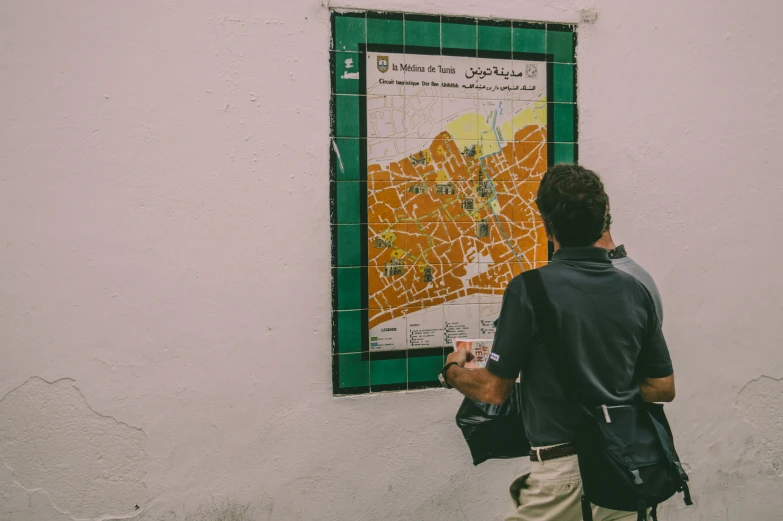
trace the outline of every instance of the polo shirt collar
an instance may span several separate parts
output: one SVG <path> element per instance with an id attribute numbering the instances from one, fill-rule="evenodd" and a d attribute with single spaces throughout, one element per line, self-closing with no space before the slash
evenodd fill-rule
<path id="1" fill-rule="evenodd" d="M 555 261 L 582 261 L 599 262 L 611 264 L 607 249 L 591 246 L 586 247 L 561 247 L 558 251 L 554 253 L 552 260 Z"/>

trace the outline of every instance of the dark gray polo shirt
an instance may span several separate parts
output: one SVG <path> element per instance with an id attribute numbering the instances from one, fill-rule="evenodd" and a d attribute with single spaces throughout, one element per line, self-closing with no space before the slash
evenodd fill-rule
<path id="1" fill-rule="evenodd" d="M 587 247 L 583 248 L 563 248 L 556 252 L 551 263 L 540 269 L 543 282 L 558 319 L 563 351 L 575 362 L 579 379 L 574 383 L 583 403 L 598 405 L 617 405 L 629 402 L 638 395 L 642 377 L 660 378 L 673 374 L 672 364 L 653 301 L 648 290 L 633 276 L 614 268 L 605 249 Z M 498 376 L 515 379 L 522 371 L 523 403 L 523 416 L 529 441 L 535 447 L 545 446 L 574 441 L 579 414 L 563 394 L 534 323 L 533 313 L 521 276 L 517 276 L 510 283 L 505 292 L 488 370 Z"/>
<path id="2" fill-rule="evenodd" d="M 663 311 L 662 300 L 658 289 L 651 275 L 641 266 L 628 256 L 611 260 L 615 268 L 630 274 L 640 281 L 649 291 L 655 305 L 659 320 L 663 322 Z"/>

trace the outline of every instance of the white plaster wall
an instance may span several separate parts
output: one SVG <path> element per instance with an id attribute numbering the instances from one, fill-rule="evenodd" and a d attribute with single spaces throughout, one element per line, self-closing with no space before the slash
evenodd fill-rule
<path id="1" fill-rule="evenodd" d="M 336 399 L 331 396 L 328 178 L 329 10 L 317 0 L 192 2 L 0 1 L 0 426 L 0 519 L 10 521 L 120 518 L 209 521 L 220 518 L 267 520 L 499 520 L 507 506 L 505 489 L 520 463 L 491 462 L 474 469 L 452 419 L 460 400 L 454 393 L 436 391 Z M 665 506 L 663 520 L 778 520 L 783 512 L 783 439 L 780 434 L 783 365 L 780 274 L 783 179 L 780 164 L 783 71 L 780 34 L 783 12 L 777 0 L 674 1 L 567 0 L 344 0 L 343 6 L 524 19 L 578 22 L 581 9 L 595 9 L 599 20 L 578 30 L 581 161 L 602 173 L 612 194 L 617 236 L 658 280 L 666 306 L 666 330 L 678 376 L 678 400 L 669 408 L 699 506 L 685 510 L 678 501 Z"/>

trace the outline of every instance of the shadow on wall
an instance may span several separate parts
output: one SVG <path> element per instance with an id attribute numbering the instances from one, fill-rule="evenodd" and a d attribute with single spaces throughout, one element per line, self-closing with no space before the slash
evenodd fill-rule
<path id="1" fill-rule="evenodd" d="M 88 519 L 132 516 L 144 507 L 146 499 L 146 436 L 144 432 L 91 409 L 73 380 L 65 379 L 49 382 L 35 376 L 19 387 L 11 391 L 0 400 L 0 514 L 6 512 L 18 519 L 57 521 L 77 518 Z"/>

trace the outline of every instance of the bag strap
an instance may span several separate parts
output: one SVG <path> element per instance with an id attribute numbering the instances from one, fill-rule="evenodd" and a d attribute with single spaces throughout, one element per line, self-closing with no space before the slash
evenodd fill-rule
<path id="1" fill-rule="evenodd" d="M 558 329 L 553 308 L 546 292 L 539 269 L 535 269 L 522 272 L 522 278 L 524 282 L 527 295 L 533 309 L 535 320 L 538 330 L 544 341 L 546 351 L 554 372 L 565 395 L 576 404 L 586 409 L 579 399 L 579 395 L 574 387 L 572 382 L 573 378 L 568 373 L 569 366 L 563 357 L 558 340 Z"/>
<path id="2" fill-rule="evenodd" d="M 592 509 L 589 501 L 584 494 L 581 498 L 582 516 L 582 521 L 593 521 Z"/>

